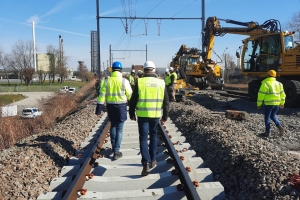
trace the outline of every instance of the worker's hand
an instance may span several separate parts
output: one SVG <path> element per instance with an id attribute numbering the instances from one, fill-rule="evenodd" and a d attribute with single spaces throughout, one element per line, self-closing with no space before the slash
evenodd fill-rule
<path id="1" fill-rule="evenodd" d="M 96 108 L 95 113 L 97 116 L 101 116 L 102 110 L 102 105 L 101 104 L 97 104 Z"/>
<path id="2" fill-rule="evenodd" d="M 160 119 L 160 122 L 163 126 L 165 124 L 166 120 Z"/>
<path id="3" fill-rule="evenodd" d="M 280 105 L 280 109 L 283 109 L 284 107 L 284 105 Z"/>
<path id="4" fill-rule="evenodd" d="M 135 115 L 129 119 L 132 119 L 130 120 L 136 121 L 136 116 Z"/>
<path id="5" fill-rule="evenodd" d="M 261 106 L 257 106 L 258 109 L 261 109 Z"/>

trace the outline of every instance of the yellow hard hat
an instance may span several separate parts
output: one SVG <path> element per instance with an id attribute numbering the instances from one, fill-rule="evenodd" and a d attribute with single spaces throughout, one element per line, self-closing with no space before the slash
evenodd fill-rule
<path id="1" fill-rule="evenodd" d="M 272 77 L 276 77 L 276 71 L 274 70 L 269 70 L 268 73 L 268 75 Z"/>

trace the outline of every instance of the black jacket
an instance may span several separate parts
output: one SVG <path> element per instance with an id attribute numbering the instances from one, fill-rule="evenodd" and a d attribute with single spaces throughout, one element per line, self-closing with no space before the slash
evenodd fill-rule
<path id="1" fill-rule="evenodd" d="M 129 114 L 131 119 L 136 116 L 135 115 L 136 105 L 139 97 L 138 92 L 138 81 L 135 87 L 134 87 L 132 95 L 130 100 L 129 109 Z M 163 106 L 162 104 L 163 112 L 162 119 L 167 121 L 169 109 L 169 99 L 167 91 L 167 90 L 165 87 L 164 93 Z M 144 77 L 153 77 L 157 78 L 156 74 L 145 74 Z"/>

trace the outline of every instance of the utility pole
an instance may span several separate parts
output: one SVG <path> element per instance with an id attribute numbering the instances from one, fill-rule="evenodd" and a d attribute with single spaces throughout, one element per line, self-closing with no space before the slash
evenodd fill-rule
<path id="1" fill-rule="evenodd" d="M 97 37 L 98 49 L 97 53 L 98 61 L 97 65 L 98 65 L 97 71 L 98 73 L 98 77 L 100 81 L 101 76 L 100 78 L 101 74 L 101 65 L 100 50 L 100 21 L 99 6 L 99 0 L 96 0 L 96 5 L 97 9 L 96 7 L 97 17 Z"/>
<path id="2" fill-rule="evenodd" d="M 204 45 L 203 46 L 204 42 L 205 34 L 204 30 L 205 22 L 205 0 L 202 0 L 202 19 L 201 17 L 202 23 L 202 29 L 201 34 L 202 32 L 202 52 L 205 52 Z"/>

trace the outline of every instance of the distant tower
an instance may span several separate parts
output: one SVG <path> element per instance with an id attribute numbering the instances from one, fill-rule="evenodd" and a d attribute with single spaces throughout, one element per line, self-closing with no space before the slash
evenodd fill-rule
<path id="1" fill-rule="evenodd" d="M 96 73 L 97 73 L 98 63 L 98 40 L 97 31 L 91 31 L 91 72 Z"/>

